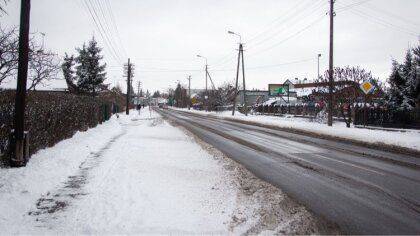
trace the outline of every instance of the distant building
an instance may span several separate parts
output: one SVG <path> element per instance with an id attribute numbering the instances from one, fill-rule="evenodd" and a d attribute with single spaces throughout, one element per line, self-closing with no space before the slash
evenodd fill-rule
<path id="1" fill-rule="evenodd" d="M 195 94 L 199 94 L 205 92 L 205 89 L 192 89 L 191 87 L 191 96 Z M 187 94 L 188 92 L 188 87 L 187 89 Z M 210 89 L 207 90 L 210 91 Z"/>
<path id="2" fill-rule="evenodd" d="M 257 104 L 275 104 L 279 105 L 294 104 L 298 104 L 307 103 L 310 97 L 324 96 L 326 94 L 319 94 L 313 92 L 319 89 L 328 89 L 329 83 L 316 83 L 312 80 L 306 80 L 308 79 L 301 80 L 295 79 L 294 81 L 287 79 L 283 84 L 288 86 L 289 89 L 287 95 L 275 96 L 270 96 L 268 91 L 256 91 L 246 90 L 246 102 L 247 106 L 251 106 Z M 236 104 L 244 104 L 245 99 L 243 90 L 240 90 L 236 99 Z M 334 85 L 347 85 L 355 88 L 359 85 L 349 81 L 347 82 L 339 81 L 334 83 Z"/>
<path id="3" fill-rule="evenodd" d="M 260 91 L 246 90 L 246 105 L 249 106 L 253 105 L 257 103 L 262 103 L 268 100 L 269 98 L 269 92 L 267 91 Z M 236 103 L 239 104 L 244 104 L 245 100 L 244 93 L 243 89 L 238 92 L 238 96 L 236 98 Z"/>

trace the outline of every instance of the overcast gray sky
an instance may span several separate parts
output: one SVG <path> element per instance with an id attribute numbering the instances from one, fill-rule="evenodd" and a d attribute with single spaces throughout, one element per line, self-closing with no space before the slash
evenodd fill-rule
<path id="1" fill-rule="evenodd" d="M 245 61 L 247 88 L 267 89 L 268 83 L 283 83 L 286 79 L 303 78 L 314 79 L 317 75 L 317 54 L 322 54 L 320 61 L 320 71 L 325 71 L 328 67 L 329 35 L 329 0 L 32 0 L 31 17 L 31 32 L 45 32 L 45 47 L 52 50 L 62 57 L 64 53 L 75 54 L 75 48 L 80 46 L 94 35 L 103 49 L 108 75 L 107 83 L 125 85 L 122 65 L 129 57 L 136 67 L 134 82 L 142 81 L 143 87 L 152 91 L 173 88 L 178 80 L 187 85 L 187 76 L 192 75 L 192 88 L 205 88 L 204 60 L 195 56 L 199 54 L 208 58 L 209 71 L 216 85 L 220 85 L 225 81 L 232 81 L 236 75 L 237 51 L 239 38 L 226 32 L 230 30 L 242 35 L 245 49 L 244 57 Z M 392 58 L 402 61 L 407 47 L 419 45 L 420 25 L 420 0 L 337 0 L 335 5 L 336 11 L 334 45 L 334 66 L 359 66 L 372 71 L 373 75 L 385 80 L 390 72 Z M 0 18 L 2 28 L 19 24 L 20 0 L 11 0 L 6 7 L 8 14 Z M 50 87 L 62 88 L 66 87 L 64 81 L 52 82 Z M 94 15 L 97 24 L 108 32 L 101 34 L 88 10 Z M 38 38 L 42 41 L 39 33 Z"/>

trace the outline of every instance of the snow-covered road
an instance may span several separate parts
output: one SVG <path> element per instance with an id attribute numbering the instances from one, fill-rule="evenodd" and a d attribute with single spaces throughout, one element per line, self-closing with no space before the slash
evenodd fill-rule
<path id="1" fill-rule="evenodd" d="M 325 232 L 325 222 L 315 218 L 302 207 L 290 200 L 281 191 L 266 183 L 259 180 L 247 171 L 212 148 L 189 136 L 187 132 L 172 126 L 164 121 L 158 114 L 143 110 L 140 116 L 136 111 L 132 111 L 130 116 L 122 115 L 86 132 L 78 133 L 72 138 L 61 142 L 54 147 L 42 150 L 33 156 L 27 167 L 18 169 L 0 169 L 0 234 L 147 234 L 192 234 L 293 233 L 303 234 Z"/>

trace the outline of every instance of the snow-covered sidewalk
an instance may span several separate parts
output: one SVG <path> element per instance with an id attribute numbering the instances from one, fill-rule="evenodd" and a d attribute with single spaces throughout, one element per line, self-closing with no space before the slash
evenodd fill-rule
<path id="1" fill-rule="evenodd" d="M 35 154 L 25 168 L 13 169 L 0 169 L 0 234 L 189 234 L 296 233 L 300 234 L 323 233 L 319 228 L 326 229 L 323 220 L 316 219 L 303 208 L 286 197 L 281 191 L 266 183 L 261 181 L 211 147 L 192 137 L 188 137 L 186 131 L 174 127 L 162 120 L 158 114 L 143 110 L 140 116 L 136 111 L 132 111 L 130 116 L 122 115 L 86 132 L 79 132 L 74 137 Z"/>
<path id="2" fill-rule="evenodd" d="M 198 114 L 222 118 L 239 120 L 243 121 L 259 123 L 265 125 L 275 126 L 283 128 L 289 128 L 297 130 L 346 139 L 378 144 L 384 144 L 406 148 L 420 151 L 420 130 L 404 130 L 404 132 L 382 130 L 362 129 L 353 127 L 349 128 L 346 127 L 344 122 L 335 122 L 332 127 L 304 118 L 298 118 L 291 116 L 282 116 L 250 115 L 246 116 L 238 112 L 237 111 L 233 117 L 231 111 L 227 111 L 218 113 L 184 109 L 170 108 L 173 109 L 196 113 Z"/>

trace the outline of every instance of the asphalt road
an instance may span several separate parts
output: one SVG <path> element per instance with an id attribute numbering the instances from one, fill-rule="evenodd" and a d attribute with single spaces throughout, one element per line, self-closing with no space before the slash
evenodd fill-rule
<path id="1" fill-rule="evenodd" d="M 244 166 L 259 177 L 281 189 L 294 199 L 316 213 L 338 224 L 343 232 L 349 234 L 420 234 L 420 168 L 411 164 L 420 163 L 420 158 L 401 155 L 301 135 L 214 118 L 172 110 L 159 110 L 163 116 L 174 121 Z"/>

